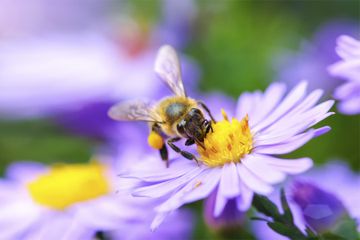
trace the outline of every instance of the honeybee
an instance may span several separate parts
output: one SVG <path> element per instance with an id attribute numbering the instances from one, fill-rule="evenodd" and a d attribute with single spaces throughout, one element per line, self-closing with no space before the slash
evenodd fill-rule
<path id="1" fill-rule="evenodd" d="M 195 144 L 205 148 L 203 143 L 207 133 L 212 130 L 211 121 L 215 122 L 215 121 L 209 109 L 203 102 L 187 97 L 183 84 L 180 64 L 175 49 L 168 45 L 164 45 L 159 49 L 155 62 L 154 70 L 173 92 L 174 96 L 166 97 L 154 104 L 150 102 L 137 100 L 118 103 L 110 108 L 108 114 L 113 120 L 128 121 L 144 121 L 149 123 L 150 129 L 148 140 L 149 145 L 159 150 L 162 160 L 166 161 L 168 167 L 168 153 L 166 145 L 164 142 L 165 138 L 167 143 L 173 150 L 189 160 L 198 160 L 191 152 L 184 151 L 174 144 L 182 138 L 186 139 L 185 145 L 188 146 Z M 207 120 L 204 116 L 203 110 L 207 112 L 211 120 Z"/>

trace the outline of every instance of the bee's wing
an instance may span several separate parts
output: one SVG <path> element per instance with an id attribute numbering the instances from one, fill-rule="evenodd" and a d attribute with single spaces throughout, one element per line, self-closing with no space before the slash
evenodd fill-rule
<path id="1" fill-rule="evenodd" d="M 149 102 L 139 100 L 135 100 L 133 101 L 121 102 L 111 107 L 109 111 L 108 110 L 108 114 L 112 119 L 116 120 L 125 121 L 135 121 L 158 122 L 162 122 L 162 120 L 160 116 L 153 110 L 153 108 Z"/>
<path id="2" fill-rule="evenodd" d="M 156 58 L 154 70 L 161 78 L 171 89 L 177 96 L 181 96 L 186 97 L 186 93 L 183 84 L 182 80 L 180 63 L 176 52 L 174 48 L 168 45 L 165 45 L 160 48 Z"/>

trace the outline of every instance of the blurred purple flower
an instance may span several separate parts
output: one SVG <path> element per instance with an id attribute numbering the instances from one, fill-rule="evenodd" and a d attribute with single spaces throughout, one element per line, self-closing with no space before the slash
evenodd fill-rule
<path id="1" fill-rule="evenodd" d="M 92 28 L 101 27 L 104 23 L 110 11 L 110 1 L 106 0 L 102 1 L 92 0 L 66 0 L 55 2 L 48 0 L 34 0 L 30 1 L 18 0 L 2 0 L 0 3 L 0 38 L 22 38 L 37 35 L 47 34 L 51 32 L 77 32 L 86 30 Z"/>
<path id="2" fill-rule="evenodd" d="M 300 229 L 305 230 L 305 225 L 310 225 L 315 231 L 322 231 L 331 230 L 337 222 L 344 214 L 348 214 L 358 222 L 358 230 L 360 230 L 360 195 L 358 192 L 360 185 L 360 175 L 354 172 L 343 162 L 338 161 L 336 162 L 331 162 L 323 166 L 314 169 L 300 176 L 297 176 L 293 181 L 289 181 L 286 188 L 287 190 L 290 207 L 294 215 L 295 223 Z M 254 221 L 253 226 L 254 231 L 259 239 L 274 239 L 279 240 L 288 239 L 272 231 L 264 222 Z M 280 207 L 279 196 L 279 191 L 273 193 L 271 199 Z"/>
<path id="3" fill-rule="evenodd" d="M 293 201 L 301 208 L 303 217 L 305 221 L 311 228 L 320 233 L 330 229 L 336 225 L 347 213 L 345 208 L 341 201 L 333 194 L 325 191 L 315 185 L 311 183 L 306 182 L 296 181 L 293 186 L 292 197 Z"/>
<path id="4" fill-rule="evenodd" d="M 102 163 L 60 165 L 48 168 L 38 163 L 24 162 L 18 162 L 9 167 L 6 174 L 7 178 L 0 181 L 0 225 L 2 230 L 0 234 L 0 239 L 93 239 L 97 232 L 101 232 L 106 236 L 112 236 L 116 239 L 169 239 L 169 231 L 165 229 L 157 232 L 151 232 L 148 227 L 154 214 L 151 209 L 155 202 L 144 199 L 135 199 L 123 192 L 115 194 L 115 174 L 109 166 Z M 176 235 L 175 239 L 181 239 L 188 238 L 191 232 L 192 218 L 189 212 L 179 212 L 166 223 Z"/>
<path id="5" fill-rule="evenodd" d="M 343 35 L 338 38 L 337 43 L 336 52 L 342 59 L 329 67 L 329 71 L 333 76 L 338 77 L 346 81 L 347 82 L 336 88 L 333 96 L 341 102 L 338 105 L 339 111 L 345 114 L 360 114 L 360 41 L 348 36 Z"/>
<path id="6" fill-rule="evenodd" d="M 191 37 L 191 27 L 197 15 L 197 8 L 195 0 L 184 0 L 180 1 L 174 0 L 163 0 L 162 13 L 162 20 L 159 24 L 154 32 L 153 36 L 157 42 L 164 44 L 169 44 L 177 48 L 183 48 L 188 42 Z"/>
<path id="7" fill-rule="evenodd" d="M 229 200 L 226 204 L 222 213 L 217 217 L 214 216 L 214 212 L 216 201 L 217 189 L 205 200 L 204 207 L 204 211 L 203 213 L 206 224 L 212 228 L 217 230 L 222 229 L 236 228 L 245 222 L 246 213 L 237 210 L 237 204 L 235 199 Z"/>
<path id="8" fill-rule="evenodd" d="M 326 133 L 330 127 L 324 127 L 317 129 L 308 129 L 333 113 L 328 112 L 334 101 L 329 101 L 316 105 L 322 94 L 322 90 L 316 90 L 306 95 L 306 83 L 302 82 L 285 96 L 286 89 L 284 84 L 274 83 L 265 92 L 245 93 L 240 96 L 235 117 L 241 121 L 233 119 L 230 123 L 226 118 L 213 125 L 214 132 L 208 135 L 204 142 L 205 150 L 198 147 L 200 166 L 193 161 L 187 161 L 181 158 L 175 158 L 170 161 L 170 168 L 157 169 L 152 162 L 139 171 L 133 171 L 122 176 L 128 178 L 135 178 L 140 182 L 133 192 L 133 196 L 142 196 L 154 198 L 165 198 L 164 202 L 156 208 L 158 215 L 153 221 L 152 228 L 158 227 L 169 212 L 174 210 L 185 204 L 208 197 L 217 188 L 215 208 L 212 216 L 219 217 L 228 201 L 235 200 L 239 211 L 246 211 L 250 206 L 254 192 L 268 195 L 273 189 L 272 185 L 283 181 L 287 174 L 297 174 L 305 171 L 313 165 L 311 159 L 305 158 L 286 160 L 272 156 L 291 152 L 297 149 L 313 138 Z M 160 176 L 159 171 L 163 172 Z"/>
<path id="9" fill-rule="evenodd" d="M 0 43 L 1 54 L 0 59 L 0 113 L 12 116 L 37 116 L 67 110 L 77 109 L 82 104 L 91 101 L 108 99 L 115 82 L 120 76 L 119 64 L 122 60 L 118 58 L 115 46 L 102 36 L 95 33 L 90 33 L 86 35 L 54 35 L 41 38 L 4 42 Z"/>
<path id="10" fill-rule="evenodd" d="M 34 15 L 31 10 L 28 14 L 46 18 L 56 9 L 56 13 L 52 14 L 52 18 L 65 22 L 79 21 L 87 14 L 94 14 L 94 22 L 104 26 L 100 29 L 93 25 L 85 27 L 83 31 L 61 31 L 61 28 L 53 28 L 60 31 L 45 31 L 41 34 L 27 34 L 21 38 L 6 38 L 0 39 L 0 49 L 2 53 L 0 57 L 0 115 L 8 117 L 40 117 L 62 113 L 85 113 L 84 108 L 90 111 L 89 105 L 105 102 L 117 102 L 122 99 L 133 98 L 158 98 L 166 93 L 162 82 L 157 80 L 153 70 L 153 61 L 157 49 L 167 38 L 174 31 L 173 37 L 185 37 L 186 32 L 180 33 L 177 28 L 170 27 L 177 24 L 167 11 L 174 12 L 173 4 L 164 2 L 164 19 L 155 26 L 142 28 L 140 22 L 124 13 L 119 17 L 124 20 L 122 25 L 109 18 L 106 23 L 100 21 L 102 15 L 107 12 L 111 2 L 86 4 L 89 9 L 88 13 L 81 11 L 85 15 L 73 14 L 72 10 L 83 5 L 81 0 L 75 3 L 66 1 L 58 5 L 51 4 L 46 0 L 37 0 L 33 5 Z M 181 55 L 185 82 L 190 92 L 196 87 L 199 74 L 196 63 Z M 184 20 L 191 17 L 190 9 L 194 8 L 192 1 L 176 5 L 176 11 L 185 11 L 189 17 L 184 16 Z M 22 8 L 22 3 L 3 2 L 8 7 L 10 12 Z M 152 34 L 156 35 L 161 26 L 168 27 L 165 34 L 153 39 Z M 41 25 L 43 21 L 35 21 L 32 25 Z M 72 19 L 73 15 L 80 19 Z"/>
<path id="11" fill-rule="evenodd" d="M 324 25 L 317 31 L 312 39 L 302 44 L 299 51 L 294 53 L 290 52 L 282 54 L 279 59 L 276 66 L 276 69 L 281 69 L 278 75 L 275 79 L 279 81 L 288 83 L 291 86 L 295 86 L 298 82 L 299 79 L 306 79 L 309 83 L 309 89 L 313 90 L 319 88 L 325 90 L 325 96 L 331 95 L 332 91 L 340 82 L 335 78 L 329 75 L 326 69 L 328 65 L 340 59 L 335 55 L 333 50 L 336 44 L 335 38 L 341 34 L 347 34 L 354 35 L 357 31 L 356 23 L 344 21 L 334 21 Z"/>
<path id="12" fill-rule="evenodd" d="M 110 138 L 114 135 L 114 131 L 119 124 L 107 116 L 108 109 L 113 105 L 113 103 L 105 102 L 97 102 L 93 103 L 89 103 L 80 109 L 72 112 L 68 111 L 67 113 L 58 115 L 55 119 L 56 122 L 64 126 L 68 130 L 75 134 L 100 139 L 106 139 Z M 118 132 L 119 135 L 124 133 Z"/>

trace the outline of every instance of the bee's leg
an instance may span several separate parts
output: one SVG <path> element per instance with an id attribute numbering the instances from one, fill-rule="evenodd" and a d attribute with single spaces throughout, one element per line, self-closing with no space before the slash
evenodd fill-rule
<path id="1" fill-rule="evenodd" d="M 162 148 L 159 150 L 160 154 L 162 160 L 165 161 L 166 167 L 169 167 L 168 155 L 168 151 L 165 143 Z"/>
<path id="2" fill-rule="evenodd" d="M 161 129 L 158 123 L 156 122 L 157 123 L 153 123 L 151 126 L 151 130 L 156 132 L 160 134 L 161 133 Z"/>
<path id="3" fill-rule="evenodd" d="M 186 140 L 185 145 L 186 146 L 190 146 L 194 144 L 195 142 L 195 140 L 191 138 L 190 138 Z"/>
<path id="4" fill-rule="evenodd" d="M 210 117 L 212 121 L 216 123 L 216 121 L 212 115 L 209 109 L 204 102 L 200 101 L 197 101 L 197 102 L 207 113 Z"/>
<path id="5" fill-rule="evenodd" d="M 166 165 L 166 167 L 169 167 L 168 155 L 168 151 L 166 145 L 167 144 L 163 144 L 163 145 L 159 150 L 160 155 L 162 160 L 165 161 Z M 161 132 L 161 129 L 159 125 L 157 124 L 159 123 L 154 123 L 151 127 L 151 131 L 153 131 L 159 134 L 160 136 Z"/>
<path id="6" fill-rule="evenodd" d="M 211 123 L 209 123 L 206 127 L 206 134 L 210 132 L 210 129 L 212 133 L 213 131 L 213 129 Z"/>
<path id="7" fill-rule="evenodd" d="M 198 160 L 195 155 L 192 154 L 192 153 L 185 151 L 183 151 L 173 143 L 178 141 L 182 138 L 178 137 L 176 137 L 167 140 L 168 145 L 176 152 L 181 154 L 184 157 L 190 160 L 195 160 L 197 164 L 199 164 Z"/>

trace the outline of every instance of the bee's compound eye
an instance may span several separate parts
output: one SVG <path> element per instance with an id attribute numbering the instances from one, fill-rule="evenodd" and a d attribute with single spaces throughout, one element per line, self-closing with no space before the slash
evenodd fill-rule
<path id="1" fill-rule="evenodd" d="M 184 128 L 186 123 L 183 119 L 182 121 L 180 121 L 177 125 L 177 130 L 180 134 L 184 134 L 185 132 Z"/>
<path id="2" fill-rule="evenodd" d="M 201 114 L 201 113 L 200 109 L 196 108 L 192 108 L 191 111 L 193 114 Z"/>

